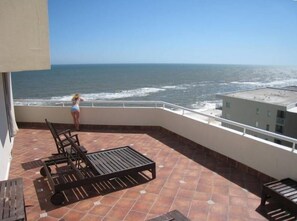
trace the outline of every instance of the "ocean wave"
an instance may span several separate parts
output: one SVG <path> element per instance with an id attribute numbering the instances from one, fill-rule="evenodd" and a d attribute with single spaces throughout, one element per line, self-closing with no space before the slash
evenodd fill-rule
<path id="1" fill-rule="evenodd" d="M 28 105 L 33 106 L 37 105 L 40 106 L 47 105 L 49 104 L 58 106 L 62 105 L 65 101 L 69 101 L 70 104 L 70 100 L 60 100 L 52 99 L 54 100 L 48 99 L 39 99 L 29 98 L 27 99 L 15 99 L 14 101 L 14 105 Z M 54 101 L 56 102 L 51 102 Z"/>
<path id="2" fill-rule="evenodd" d="M 285 80 L 279 80 L 268 82 L 252 82 L 248 81 L 244 82 L 237 81 L 229 82 L 232 84 L 245 85 L 249 85 L 259 87 L 283 87 L 287 86 L 296 85 L 297 83 L 297 79 L 287 79 Z"/>
<path id="3" fill-rule="evenodd" d="M 162 92 L 168 90 L 185 90 L 193 86 L 194 85 L 188 84 L 183 84 L 179 85 L 173 85 L 163 86 L 159 88 L 153 87 L 149 87 L 139 88 L 128 90 L 124 90 L 113 92 L 90 93 L 85 93 L 80 95 L 86 100 L 108 100 L 121 99 L 135 97 L 145 97 L 155 93 Z M 72 97 L 72 95 L 67 95 L 65 96 L 57 96 L 49 98 L 52 100 L 65 101 L 70 101 Z"/>
<path id="4" fill-rule="evenodd" d="M 90 93 L 81 93 L 81 97 L 85 100 L 87 101 L 96 100 L 112 100 L 129 98 L 138 97 L 145 97 L 156 93 L 165 91 L 170 90 L 185 90 L 194 85 L 186 84 L 182 84 L 180 85 L 173 85 L 163 86 L 159 88 L 153 87 L 147 87 L 139 88 L 128 90 L 124 90 L 112 92 Z M 72 98 L 73 95 L 64 95 L 60 96 L 54 96 L 44 100 L 62 102 L 70 102 Z M 33 106 L 36 99 L 24 99 L 20 101 L 18 101 L 18 104 L 33 104 Z M 40 99 L 39 104 L 41 103 L 43 99 Z"/>
<path id="5" fill-rule="evenodd" d="M 220 100 L 213 100 L 211 101 L 202 101 L 196 102 L 196 103 L 191 105 L 191 107 L 197 111 L 203 112 L 202 111 L 217 109 L 216 108 L 221 105 L 222 101 Z"/>
<path id="6" fill-rule="evenodd" d="M 164 86 L 160 87 L 167 90 L 168 89 L 172 90 L 170 89 L 175 90 L 185 90 L 195 86 L 196 85 L 190 84 L 182 84 L 178 85 L 174 85 Z"/>
<path id="7" fill-rule="evenodd" d="M 161 88 L 155 88 L 143 87 L 145 88 L 140 88 L 128 90 L 124 90 L 113 92 L 90 93 L 82 93 L 80 96 L 86 100 L 108 100 L 121 99 L 133 97 L 144 97 L 154 93 L 157 93 L 161 91 L 165 91 L 167 89 Z M 67 95 L 65 96 L 60 96 L 52 97 L 51 100 L 67 101 L 71 101 L 72 95 Z"/>

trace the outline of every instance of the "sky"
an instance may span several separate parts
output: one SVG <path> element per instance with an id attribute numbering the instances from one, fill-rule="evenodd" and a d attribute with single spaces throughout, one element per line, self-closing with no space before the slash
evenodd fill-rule
<path id="1" fill-rule="evenodd" d="M 48 0 L 51 64 L 98 64 L 121 63 L 177 63 L 212 64 L 242 64 L 265 65 L 297 65 L 297 0 Z"/>

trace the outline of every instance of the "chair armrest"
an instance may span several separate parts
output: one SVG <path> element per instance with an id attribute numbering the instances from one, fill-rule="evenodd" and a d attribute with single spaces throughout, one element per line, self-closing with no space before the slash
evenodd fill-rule
<path id="1" fill-rule="evenodd" d="M 80 146 L 79 137 L 78 139 L 78 134 L 75 134 L 68 137 L 73 140 L 73 142 Z M 67 140 L 66 136 L 65 138 L 60 141 L 63 142 Z"/>
<path id="2" fill-rule="evenodd" d="M 58 136 L 62 134 L 67 134 L 68 133 L 70 137 L 71 135 L 71 130 L 70 129 L 66 129 L 66 130 L 58 132 L 58 134 L 57 132 Z"/>
<path id="3" fill-rule="evenodd" d="M 75 134 L 73 135 L 69 137 L 72 138 L 76 139 L 75 140 L 75 144 L 76 142 L 78 146 L 80 146 L 79 137 L 78 139 L 78 134 Z M 76 138 L 74 138 L 74 137 L 75 137 Z"/>

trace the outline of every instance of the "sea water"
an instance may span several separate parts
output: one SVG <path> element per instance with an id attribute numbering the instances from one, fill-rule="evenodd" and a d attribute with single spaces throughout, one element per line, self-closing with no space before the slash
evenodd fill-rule
<path id="1" fill-rule="evenodd" d="M 213 108 L 222 102 L 215 96 L 218 94 L 267 87 L 280 87 L 297 85 L 297 67 L 273 66 L 231 65 L 197 64 L 99 64 L 97 65 L 53 65 L 50 70 L 40 71 L 20 72 L 12 73 L 13 94 L 15 99 L 21 99 L 25 102 L 29 102 L 33 99 L 47 99 L 59 101 L 69 101 L 74 93 L 80 93 L 85 100 L 123 100 L 164 101 L 189 108 L 202 110 Z"/>

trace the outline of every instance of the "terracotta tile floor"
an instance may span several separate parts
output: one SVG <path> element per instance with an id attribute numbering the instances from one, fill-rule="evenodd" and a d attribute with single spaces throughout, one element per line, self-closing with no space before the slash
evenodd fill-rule
<path id="1" fill-rule="evenodd" d="M 64 220 L 74 221 L 78 220 L 131 221 L 141 221 L 156 217 L 172 210 L 176 209 L 192 220 L 221 221 L 232 220 L 267 220 L 259 211 L 261 184 L 256 178 L 235 169 L 205 153 L 203 149 L 195 147 L 173 135 L 156 130 L 126 131 L 103 130 L 99 131 L 79 131 L 80 142 L 91 152 L 97 150 L 126 145 L 130 145 L 156 162 L 157 172 L 157 178 L 151 181 L 137 183 L 137 178 L 134 184 L 122 182 L 121 184 L 112 182 L 101 192 L 102 188 L 101 184 L 92 189 L 77 188 L 66 193 L 68 199 L 63 206 L 53 206 L 49 201 L 51 194 L 47 181 L 40 176 L 38 160 L 56 152 L 54 142 L 49 131 L 41 129 L 24 129 L 19 130 L 15 139 L 10 174 L 10 178 L 22 177 L 24 181 L 24 191 L 27 215 L 29 221 L 40 220 Z"/>

